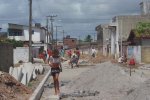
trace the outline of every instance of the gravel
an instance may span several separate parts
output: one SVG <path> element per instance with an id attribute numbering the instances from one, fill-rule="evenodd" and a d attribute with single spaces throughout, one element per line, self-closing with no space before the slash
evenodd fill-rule
<path id="1" fill-rule="evenodd" d="M 104 62 L 106 63 L 98 64 L 95 66 L 90 66 L 92 67 L 88 70 L 79 75 L 75 78 L 74 78 L 66 85 L 61 88 L 62 95 L 63 94 L 68 94 L 67 97 L 61 99 L 64 100 L 150 100 L 150 81 L 146 76 L 146 79 L 143 75 L 141 78 L 141 74 L 135 71 L 132 71 L 132 76 L 129 75 L 129 69 L 121 67 L 120 66 L 116 64 L 112 64 L 111 62 Z M 89 91 L 95 91 L 98 93 L 95 95 L 87 95 L 85 96 L 82 92 L 78 92 L 78 95 L 76 96 L 72 96 L 70 95 L 76 93 L 76 91 L 85 91 L 86 94 L 88 90 Z M 79 96 L 79 95 L 81 95 L 83 96 Z"/>

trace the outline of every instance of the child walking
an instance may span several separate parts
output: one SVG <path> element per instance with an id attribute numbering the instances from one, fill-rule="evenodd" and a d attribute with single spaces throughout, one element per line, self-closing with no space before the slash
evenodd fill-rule
<path id="1" fill-rule="evenodd" d="M 51 75 L 53 76 L 54 86 L 55 91 L 55 95 L 58 95 L 58 97 L 60 93 L 59 84 L 59 74 L 62 70 L 61 61 L 61 57 L 59 55 L 59 51 L 56 49 L 55 48 L 52 52 L 52 56 L 50 56 L 49 60 L 49 64 L 51 68 Z"/>

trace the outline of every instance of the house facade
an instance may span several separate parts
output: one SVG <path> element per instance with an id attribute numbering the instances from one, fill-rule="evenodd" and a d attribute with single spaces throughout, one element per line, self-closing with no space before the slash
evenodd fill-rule
<path id="1" fill-rule="evenodd" d="M 68 49 L 75 48 L 76 48 L 77 44 L 77 38 L 72 38 L 69 36 L 65 37 L 63 40 L 64 44 L 64 48 Z"/>
<path id="2" fill-rule="evenodd" d="M 46 29 L 39 24 L 34 24 L 36 25 L 32 27 L 32 56 L 34 57 L 38 57 L 38 55 L 41 51 L 41 49 L 43 50 L 47 50 L 50 46 L 49 42 L 48 44 L 47 41 Z M 24 46 L 27 47 L 28 47 L 29 43 L 29 27 L 25 25 L 14 24 L 12 23 L 7 23 L 9 24 L 5 26 L 5 27 L 7 31 L 7 38 L 16 40 L 17 41 L 24 41 Z"/>
<path id="3" fill-rule="evenodd" d="M 150 14 L 150 1 L 143 1 L 145 2 L 141 2 L 140 5 L 141 10 L 141 14 L 144 15 Z"/>
<path id="4" fill-rule="evenodd" d="M 106 24 L 100 24 L 102 25 L 98 25 L 95 29 L 97 32 L 97 42 L 100 46 L 101 44 L 101 48 L 103 52 L 104 57 L 105 56 L 108 56 L 110 53 L 110 31 L 108 26 L 110 25 Z"/>
<path id="5" fill-rule="evenodd" d="M 14 39 L 18 41 L 29 41 L 29 27 L 28 26 L 16 24 L 8 23 L 8 29 L 7 27 L 8 35 L 9 40 L 10 39 Z M 45 29 L 39 26 L 34 26 L 36 27 L 32 27 L 32 42 L 35 43 L 37 42 L 46 43 L 46 34 Z"/>
<path id="6" fill-rule="evenodd" d="M 112 19 L 112 21 L 109 26 L 111 30 L 110 29 L 111 35 L 111 55 L 113 55 L 118 58 L 119 56 L 123 55 L 123 41 L 126 41 L 128 37 L 131 30 L 135 28 L 136 28 L 137 23 L 142 22 L 150 22 L 150 16 L 148 15 L 128 15 L 123 16 L 117 16 Z"/>

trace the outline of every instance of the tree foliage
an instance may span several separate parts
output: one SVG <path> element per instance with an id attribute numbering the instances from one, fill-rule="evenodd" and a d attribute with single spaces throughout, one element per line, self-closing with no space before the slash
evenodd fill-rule
<path id="1" fill-rule="evenodd" d="M 135 32 L 137 37 L 145 36 L 149 36 L 150 34 L 150 22 L 139 22 L 136 27 Z"/>
<path id="2" fill-rule="evenodd" d="M 0 43 L 6 43 L 13 44 L 13 47 L 23 47 L 24 42 L 22 41 L 17 41 L 13 39 L 14 40 L 10 39 L 6 39 L 4 40 L 0 40 Z"/>
<path id="3" fill-rule="evenodd" d="M 87 35 L 85 38 L 85 42 L 91 42 L 92 38 L 91 35 Z"/>

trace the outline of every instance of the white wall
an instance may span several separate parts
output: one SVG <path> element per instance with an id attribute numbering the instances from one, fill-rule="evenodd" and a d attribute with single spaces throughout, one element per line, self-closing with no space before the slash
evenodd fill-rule
<path id="1" fill-rule="evenodd" d="M 128 46 L 127 51 L 127 58 L 129 58 L 129 59 L 133 56 L 135 58 L 136 62 L 141 63 L 141 46 Z"/>
<path id="2" fill-rule="evenodd" d="M 24 62 L 28 62 L 29 56 L 29 48 L 27 47 L 17 47 L 17 48 L 13 50 L 13 63 L 15 64 L 19 62 L 21 60 Z"/>
<path id="3" fill-rule="evenodd" d="M 103 55 L 106 56 L 107 56 L 107 45 L 103 45 Z"/>
<path id="4" fill-rule="evenodd" d="M 18 41 L 21 41 L 19 40 L 24 41 L 25 39 L 25 37 L 23 36 L 8 36 L 9 39 L 14 39 Z"/>
<path id="5" fill-rule="evenodd" d="M 40 41 L 40 32 L 34 32 L 34 34 L 32 34 L 32 41 L 36 42 Z M 25 41 L 29 41 L 29 31 L 28 30 L 24 30 Z"/>

